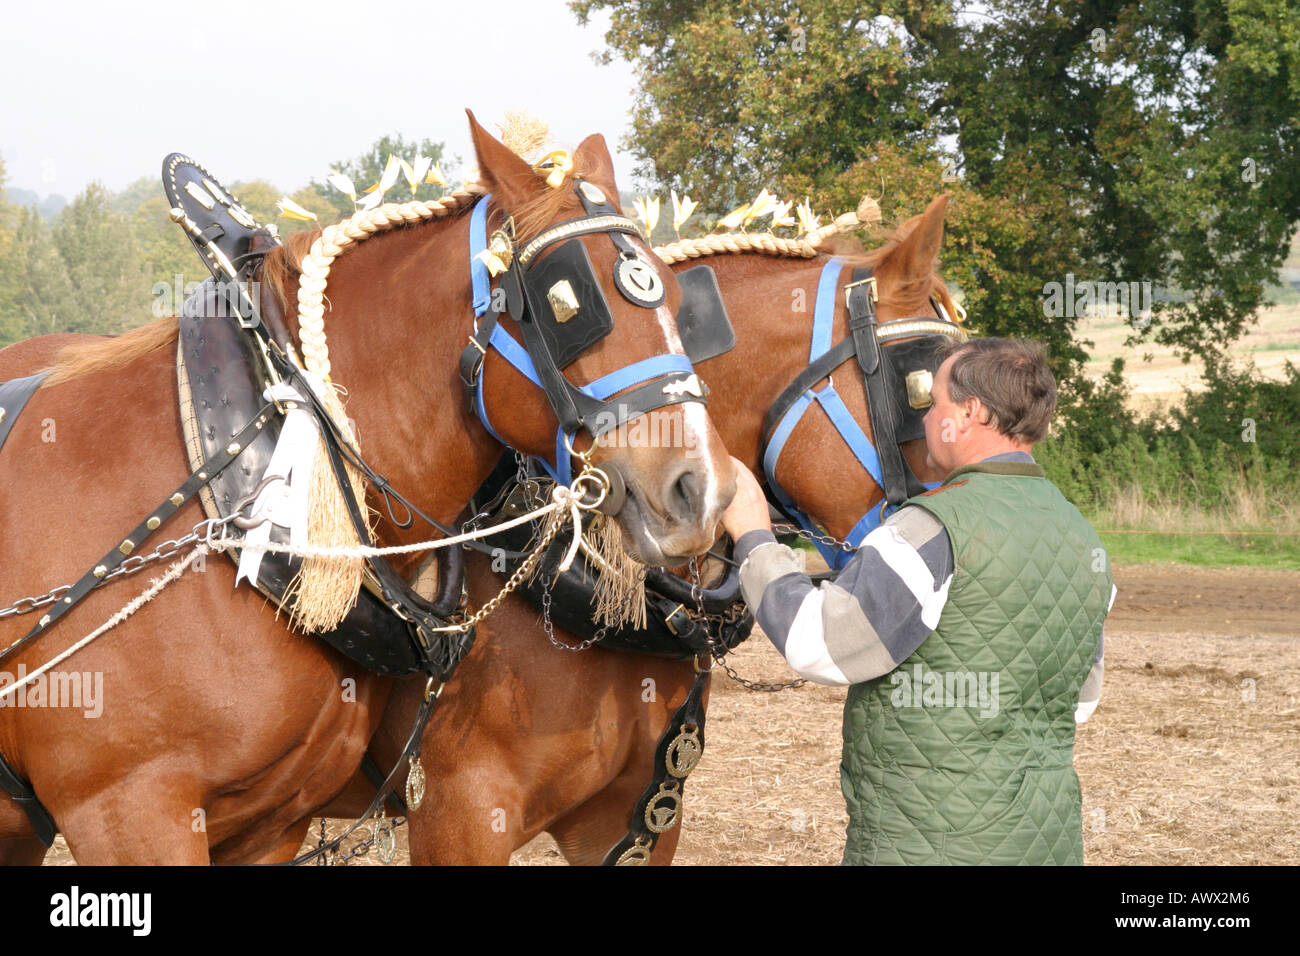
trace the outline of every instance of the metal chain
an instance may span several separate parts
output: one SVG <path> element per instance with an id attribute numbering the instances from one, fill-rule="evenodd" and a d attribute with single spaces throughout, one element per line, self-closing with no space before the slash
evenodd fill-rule
<path id="1" fill-rule="evenodd" d="M 189 533 L 179 538 L 161 542 L 149 555 L 134 555 L 127 558 L 115 569 L 107 573 L 93 585 L 96 589 L 117 578 L 137 573 L 149 564 L 173 557 L 183 550 L 202 541 L 210 539 L 213 532 L 229 523 L 236 515 L 220 519 L 207 519 L 196 524 Z M 64 585 L 55 588 L 40 597 L 29 597 L 20 599 L 7 608 L 0 609 L 0 620 L 12 616 L 28 613 L 56 602 L 71 589 L 73 585 Z"/>
<path id="2" fill-rule="evenodd" d="M 347 851 L 342 853 L 336 848 L 318 856 L 315 865 L 322 866 L 328 865 L 337 866 L 344 866 L 354 859 L 368 855 L 376 841 L 381 822 L 386 822 L 394 833 L 397 829 L 406 824 L 407 820 L 406 816 L 396 816 L 391 819 L 378 816 L 371 828 L 370 836 L 356 844 Z M 317 844 L 317 850 L 327 846 L 325 818 L 320 818 L 320 831 Z"/>
<path id="3" fill-rule="evenodd" d="M 773 533 L 786 534 L 793 534 L 811 541 L 819 542 L 835 549 L 841 550 L 847 553 L 853 553 L 857 551 L 858 547 L 837 539 L 827 534 L 814 532 L 789 524 L 776 524 L 772 526 Z"/>
<path id="4" fill-rule="evenodd" d="M 608 625 L 602 625 L 591 638 L 586 639 L 575 645 L 570 645 L 560 641 L 555 636 L 550 612 L 552 603 L 551 589 L 547 586 L 542 592 L 543 629 L 551 645 L 564 651 L 575 652 L 583 651 L 600 642 L 607 635 Z"/>
<path id="5" fill-rule="evenodd" d="M 779 683 L 753 681 L 739 675 L 725 659 L 728 651 L 725 645 L 715 640 L 713 633 L 706 627 L 715 662 L 720 665 L 731 679 L 748 690 L 758 692 L 778 692 L 782 690 L 797 688 L 808 682 L 805 678 Z M 703 607 L 701 577 L 697 558 L 692 558 L 689 564 L 691 579 L 691 597 L 696 606 L 697 619 L 705 620 L 716 619 L 721 622 L 726 619 L 721 615 L 708 615 Z"/>

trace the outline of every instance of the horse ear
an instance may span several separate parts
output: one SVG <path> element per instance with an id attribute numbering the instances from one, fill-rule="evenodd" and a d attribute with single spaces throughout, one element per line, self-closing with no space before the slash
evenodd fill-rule
<path id="1" fill-rule="evenodd" d="M 577 148 L 574 155 L 575 168 L 583 171 L 584 177 L 605 188 L 613 196 L 618 197 L 617 189 L 614 179 L 613 163 L 604 136 L 598 133 L 586 137 Z"/>
<path id="2" fill-rule="evenodd" d="M 528 163 L 494 137 L 478 123 L 472 111 L 466 109 L 479 168 L 479 182 L 493 193 L 498 203 L 508 208 L 536 196 L 542 183 Z"/>
<path id="3" fill-rule="evenodd" d="M 889 258 L 896 264 L 905 280 L 927 280 L 931 274 L 943 239 L 944 220 L 949 197 L 944 194 L 935 198 L 923 213 L 907 221 L 899 231 L 906 235 Z"/>

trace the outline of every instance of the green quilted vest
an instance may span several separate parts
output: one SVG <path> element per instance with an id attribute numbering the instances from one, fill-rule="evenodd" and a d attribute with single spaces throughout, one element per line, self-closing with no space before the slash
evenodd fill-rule
<path id="1" fill-rule="evenodd" d="M 1109 564 L 1095 531 L 1034 463 L 988 462 L 957 469 L 940 488 L 906 502 L 932 512 L 946 527 L 954 548 L 955 572 L 939 623 L 920 648 L 889 675 L 850 687 L 846 704 L 841 781 L 850 816 L 844 860 L 848 864 L 1082 864 L 1081 790 L 1072 764 L 1077 696 L 1095 658 L 1112 587 Z"/>

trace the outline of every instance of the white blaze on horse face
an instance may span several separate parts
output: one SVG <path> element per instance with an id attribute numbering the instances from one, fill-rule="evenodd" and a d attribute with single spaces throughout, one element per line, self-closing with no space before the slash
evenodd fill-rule
<path id="1" fill-rule="evenodd" d="M 665 304 L 656 308 L 656 315 L 660 328 L 663 333 L 668 347 L 668 351 L 675 354 L 686 354 L 676 324 L 675 317 Z"/>
<path id="2" fill-rule="evenodd" d="M 707 453 L 707 445 L 710 423 L 704 402 L 687 401 L 679 405 L 683 419 L 683 443 L 688 456 L 701 458 L 705 475 L 704 514 L 711 515 L 720 511 L 719 479 L 716 462 Z M 656 316 L 670 352 L 685 355 L 685 350 L 676 326 L 675 317 L 665 304 L 656 308 Z"/>

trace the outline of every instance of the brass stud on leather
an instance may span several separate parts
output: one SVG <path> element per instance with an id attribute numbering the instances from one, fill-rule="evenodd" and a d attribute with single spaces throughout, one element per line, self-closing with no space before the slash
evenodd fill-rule
<path id="1" fill-rule="evenodd" d="M 169 502 L 174 508 L 179 508 L 184 501 L 184 497 L 179 491 L 170 497 Z"/>
<path id="2" fill-rule="evenodd" d="M 156 515 L 148 519 L 145 526 L 150 530 L 155 530 L 160 526 L 161 520 Z"/>

